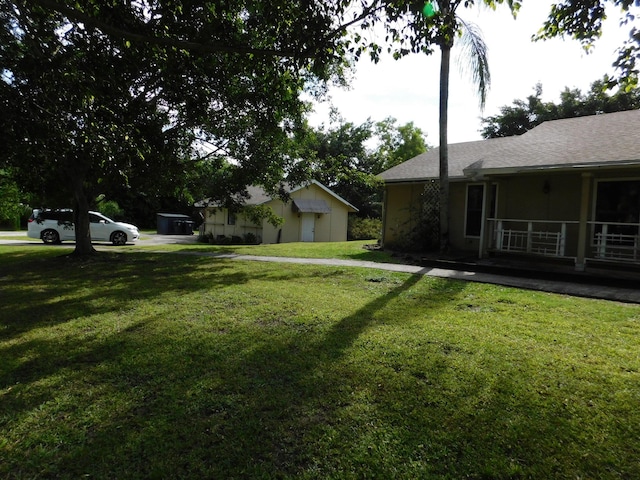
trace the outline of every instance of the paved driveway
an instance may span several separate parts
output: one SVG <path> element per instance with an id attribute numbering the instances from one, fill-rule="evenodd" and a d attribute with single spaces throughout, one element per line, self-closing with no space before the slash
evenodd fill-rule
<path id="1" fill-rule="evenodd" d="M 197 234 L 191 235 L 171 235 L 149 234 L 142 233 L 140 240 L 136 241 L 136 245 L 150 245 L 173 244 L 192 244 L 197 242 Z M 0 231 L 0 244 L 14 244 L 16 245 L 43 244 L 40 240 L 28 238 L 22 240 L 16 238 L 21 237 L 27 237 L 26 231 Z M 69 247 L 74 245 L 74 242 L 64 242 L 60 245 Z M 108 245 L 105 243 L 98 243 L 95 245 Z"/>

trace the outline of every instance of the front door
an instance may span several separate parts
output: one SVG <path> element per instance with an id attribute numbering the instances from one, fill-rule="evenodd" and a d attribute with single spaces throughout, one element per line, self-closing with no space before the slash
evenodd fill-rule
<path id="1" fill-rule="evenodd" d="M 311 213 L 301 213 L 301 242 L 314 242 L 315 220 L 315 214 Z"/>

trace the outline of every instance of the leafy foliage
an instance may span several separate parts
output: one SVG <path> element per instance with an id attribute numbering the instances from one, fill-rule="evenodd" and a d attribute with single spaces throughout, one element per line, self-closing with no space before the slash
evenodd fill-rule
<path id="1" fill-rule="evenodd" d="M 535 38 L 539 40 L 567 35 L 581 42 L 585 49 L 590 50 L 602 33 L 602 26 L 606 16 L 605 6 L 610 5 L 614 6 L 623 13 L 620 22 L 622 27 L 631 24 L 628 40 L 618 50 L 618 56 L 613 65 L 617 71 L 617 78 L 608 79 L 609 86 L 619 83 L 628 90 L 637 86 L 639 73 L 638 59 L 640 55 L 640 30 L 634 24 L 640 3 L 636 0 L 590 0 L 578 2 L 565 0 L 553 5 L 550 13 L 545 23 Z"/>
<path id="2" fill-rule="evenodd" d="M 376 123 L 374 131 L 379 142 L 374 153 L 378 159 L 377 174 L 393 167 L 426 151 L 428 147 L 425 138 L 425 134 L 411 122 L 404 125 L 396 125 L 396 119 L 389 117 L 381 121 Z"/>
<path id="3" fill-rule="evenodd" d="M 606 93 L 606 78 L 592 83 L 590 91 L 584 94 L 578 89 L 566 89 L 560 93 L 560 103 L 546 102 L 541 101 L 542 89 L 542 84 L 537 84 L 533 95 L 528 96 L 526 100 L 515 99 L 511 106 L 504 106 L 500 108 L 500 114 L 483 118 L 482 137 L 487 138 L 503 137 L 522 134 L 545 121 L 582 116 L 636 109 L 640 108 L 640 87 L 629 91 L 619 90 L 614 94 L 610 95 Z"/>
<path id="4" fill-rule="evenodd" d="M 21 204 L 22 196 L 20 189 L 8 171 L 0 170 L 0 220 L 13 220 L 19 217 L 23 212 L 24 208 Z"/>
<path id="5" fill-rule="evenodd" d="M 342 121 L 329 127 L 307 128 L 298 132 L 295 141 L 298 155 L 301 159 L 292 170 L 290 178 L 293 183 L 301 182 L 309 178 L 317 180 L 354 205 L 359 209 L 358 216 L 379 218 L 381 214 L 380 198 L 381 182 L 376 176 L 383 171 L 426 150 L 426 146 L 422 132 L 411 123 L 396 127 L 396 119 L 388 118 L 375 124 L 370 120 L 360 125 Z"/>
<path id="6" fill-rule="evenodd" d="M 1 142 L 8 148 L 4 162 L 19 168 L 21 182 L 39 193 L 44 204 L 67 206 L 72 203 L 76 212 L 77 252 L 86 253 L 91 250 L 86 213 L 90 199 L 116 186 L 154 196 L 179 183 L 194 157 L 233 159 L 225 192 L 256 183 L 273 188 L 283 176 L 288 136 L 307 108 L 298 96 L 307 81 L 326 81 L 342 69 L 342 31 L 334 31 L 335 13 L 341 9 L 341 1 L 318 7 L 303 1 L 257 2 L 248 7 L 242 1 L 229 1 L 224 3 L 187 1 L 178 3 L 156 0 L 141 3 L 86 0 L 69 5 L 53 0 L 17 0 L 0 4 L 0 62 L 3 67 L 0 89 Z"/>
<path id="7" fill-rule="evenodd" d="M 380 239 L 382 227 L 382 221 L 378 218 L 365 218 L 353 216 L 349 216 L 348 233 L 348 240 L 363 240 Z"/>

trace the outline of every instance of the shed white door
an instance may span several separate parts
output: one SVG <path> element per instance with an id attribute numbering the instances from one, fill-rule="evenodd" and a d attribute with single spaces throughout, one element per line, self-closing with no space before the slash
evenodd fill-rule
<path id="1" fill-rule="evenodd" d="M 301 218 L 301 242 L 314 242 L 315 220 L 315 213 L 302 213 Z"/>

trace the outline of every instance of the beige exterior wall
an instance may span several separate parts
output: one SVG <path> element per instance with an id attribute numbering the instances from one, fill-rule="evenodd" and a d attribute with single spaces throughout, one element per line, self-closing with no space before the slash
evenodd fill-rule
<path id="1" fill-rule="evenodd" d="M 262 234 L 262 227 L 254 224 L 248 220 L 241 214 L 237 214 L 235 225 L 228 225 L 228 210 L 225 208 L 217 208 L 209 207 L 204 210 L 205 217 L 203 222 L 205 234 L 212 234 L 214 238 L 225 237 L 231 237 L 235 236 L 243 238 L 245 234 L 250 233 L 254 234 L 259 239 Z"/>
<path id="2" fill-rule="evenodd" d="M 498 191 L 497 218 L 503 219 L 526 220 L 535 220 L 533 229 L 552 232 L 560 231 L 561 224 L 555 222 L 579 222 L 582 193 L 582 176 L 578 174 L 560 174 L 554 175 L 542 174 L 509 177 L 497 179 Z M 579 227 L 577 223 L 567 223 L 566 228 L 567 237 L 565 255 L 573 258 L 577 255 Z M 526 223 L 505 223 L 504 228 L 526 229 Z M 550 221 L 546 224 L 539 221 Z"/>
<path id="3" fill-rule="evenodd" d="M 417 184 L 393 184 L 387 185 L 385 190 L 384 207 L 383 244 L 390 248 L 394 248 L 399 245 L 402 245 L 406 238 L 417 225 L 420 217 L 422 199 L 422 195 L 424 191 L 425 184 L 419 183 Z"/>
<path id="4" fill-rule="evenodd" d="M 314 216 L 314 242 L 326 242 L 347 241 L 348 215 L 349 211 L 346 205 L 335 197 L 314 184 L 309 186 L 296 191 L 291 194 L 292 199 L 303 199 L 324 200 L 332 211 L 327 214 L 308 214 Z M 275 213 L 285 219 L 281 228 L 280 243 L 298 242 L 302 240 L 302 219 L 303 213 L 294 212 L 292 200 L 286 204 L 279 200 L 272 200 L 266 204 L 272 207 Z M 277 243 L 278 237 L 278 229 L 265 222 L 263 226 L 263 243 Z"/>
<path id="5" fill-rule="evenodd" d="M 386 186 L 384 207 L 385 213 L 383 239 L 384 245 L 390 248 L 397 248 L 403 245 L 417 226 L 420 219 L 422 206 L 425 183 L 391 185 Z M 466 195 L 466 183 L 451 183 L 450 185 L 450 242 L 453 247 L 459 249 L 466 249 L 477 248 L 478 239 L 464 239 Z"/>
<path id="6" fill-rule="evenodd" d="M 496 202 L 497 218 L 506 219 L 564 221 L 578 221 L 580 213 L 582 182 L 582 177 L 578 174 L 565 174 L 551 175 L 537 175 L 504 177 L 493 179 L 485 185 L 493 184 L 497 185 L 497 197 Z M 384 245 L 394 249 L 416 226 L 420 216 L 421 198 L 425 183 L 418 184 L 390 184 L 385 187 L 385 214 L 383 238 Z M 450 243 L 453 248 L 465 251 L 478 252 L 480 238 L 465 236 L 467 191 L 468 184 L 482 184 L 482 182 L 450 182 Z M 578 225 L 568 226 L 568 246 L 577 242 Z M 567 255 L 575 255 L 575 245 L 567 251 Z M 523 228 L 521 223 L 513 228 Z"/>
<path id="7" fill-rule="evenodd" d="M 302 213 L 294 212 L 292 200 L 286 204 L 279 200 L 274 199 L 266 203 L 276 214 L 284 219 L 284 224 L 277 229 L 265 221 L 258 227 L 247 220 L 240 214 L 236 215 L 236 225 L 227 225 L 227 209 L 219 209 L 207 208 L 205 212 L 204 233 L 212 233 L 214 237 L 223 236 L 230 237 L 235 235 L 242 238 L 248 231 L 254 234 L 264 243 L 285 243 L 302 241 Z M 303 199 L 324 200 L 329 206 L 332 212 L 325 214 L 307 214 L 313 216 L 314 222 L 314 242 L 325 242 L 346 241 L 349 209 L 344 203 L 315 184 L 309 186 L 296 191 L 291 194 L 291 199 Z"/>
<path id="8" fill-rule="evenodd" d="M 503 178 L 497 181 L 498 187 L 498 218 L 504 218 L 542 220 L 566 220 L 579 218 L 581 193 L 581 175 L 571 174 L 561 175 L 537 175 Z"/>

